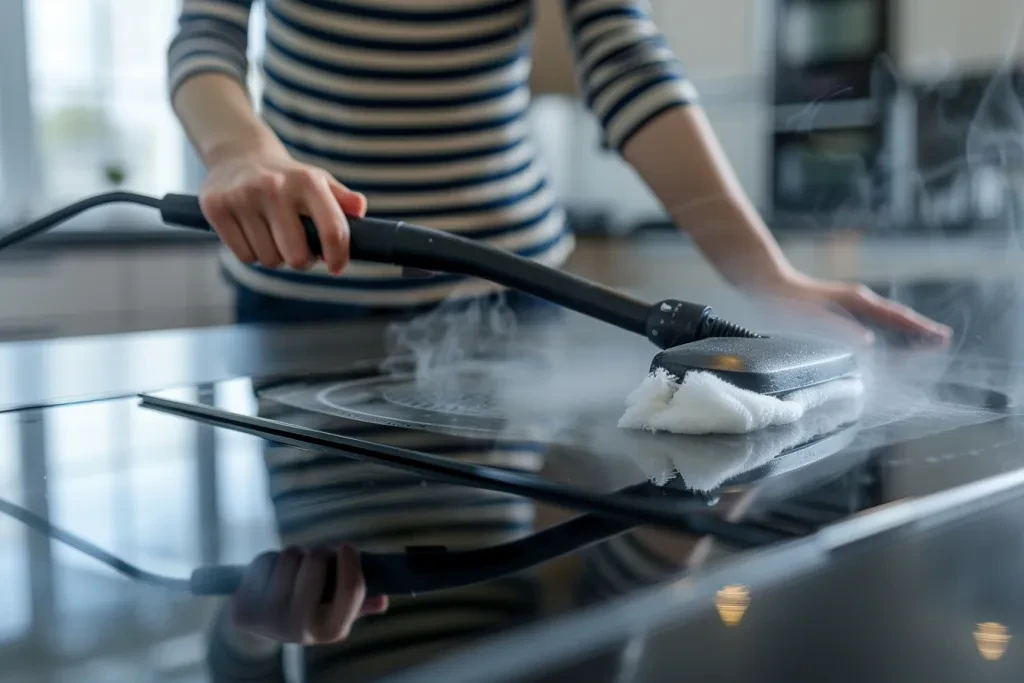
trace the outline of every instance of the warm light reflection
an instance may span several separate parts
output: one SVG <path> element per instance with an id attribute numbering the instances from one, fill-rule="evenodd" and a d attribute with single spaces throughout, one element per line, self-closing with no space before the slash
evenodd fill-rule
<path id="1" fill-rule="evenodd" d="M 1006 626 L 995 622 L 986 622 L 977 624 L 974 636 L 979 653 L 987 660 L 999 660 L 1005 652 L 1011 637 Z"/>
<path id="2" fill-rule="evenodd" d="M 729 370 L 738 371 L 744 369 L 744 363 L 743 359 L 737 356 L 723 354 L 715 356 L 712 366 L 714 369 L 721 370 Z"/>
<path id="3" fill-rule="evenodd" d="M 740 623 L 750 603 L 750 595 L 747 586 L 731 585 L 724 587 L 717 592 L 715 602 L 716 608 L 722 621 L 726 626 L 733 627 Z"/>

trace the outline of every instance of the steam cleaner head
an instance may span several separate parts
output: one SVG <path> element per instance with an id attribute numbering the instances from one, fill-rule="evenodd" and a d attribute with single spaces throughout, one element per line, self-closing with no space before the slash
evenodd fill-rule
<path id="1" fill-rule="evenodd" d="M 690 372 L 706 372 L 739 388 L 761 394 L 780 397 L 789 393 L 843 378 L 854 377 L 859 373 L 855 357 L 849 349 L 829 341 L 810 338 L 788 337 L 711 337 L 668 349 L 657 354 L 652 361 L 651 373 L 662 370 L 681 382 Z"/>

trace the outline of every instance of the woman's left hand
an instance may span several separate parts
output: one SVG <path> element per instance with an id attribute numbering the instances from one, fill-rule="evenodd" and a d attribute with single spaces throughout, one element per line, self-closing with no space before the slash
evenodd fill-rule
<path id="1" fill-rule="evenodd" d="M 770 288 L 774 294 L 792 302 L 809 305 L 824 312 L 840 308 L 862 324 L 847 322 L 848 326 L 868 344 L 874 343 L 874 333 L 864 325 L 892 330 L 937 346 L 947 346 L 952 336 L 952 329 L 925 316 L 904 305 L 881 296 L 862 284 L 817 279 L 798 273 L 787 276 Z"/>

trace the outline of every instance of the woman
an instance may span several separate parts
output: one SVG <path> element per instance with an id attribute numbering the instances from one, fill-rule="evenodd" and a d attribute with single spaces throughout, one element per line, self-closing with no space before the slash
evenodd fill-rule
<path id="1" fill-rule="evenodd" d="M 201 192 L 202 209 L 228 249 L 223 266 L 237 287 L 240 322 L 403 314 L 455 297 L 487 296 L 496 290 L 491 284 L 455 277 L 403 278 L 397 268 L 348 262 L 347 215 L 398 218 L 463 235 L 559 267 L 573 250 L 573 239 L 526 130 L 531 0 L 267 0 L 266 87 L 258 117 L 246 92 L 248 24 L 252 0 L 184 0 L 179 29 L 169 49 L 169 81 L 174 108 L 209 173 Z M 940 341 L 948 338 L 949 330 L 860 286 L 811 278 L 792 268 L 742 191 L 696 101 L 696 93 L 639 0 L 563 0 L 584 101 L 601 123 L 606 143 L 633 166 L 679 226 L 726 279 L 738 287 L 824 309 L 837 305 L 861 318 Z M 294 551 L 257 560 L 236 603 L 236 624 L 274 640 L 341 643 L 358 615 L 383 609 L 382 601 L 364 601 L 357 563 L 350 551 L 339 551 L 342 592 L 329 610 L 311 603 L 310 577 L 323 582 L 324 553 Z M 323 260 L 315 261 L 304 240 L 299 215 L 312 217 L 323 245 Z M 272 645 L 233 633 L 257 652 L 273 651 Z M 445 508 L 453 516 L 474 514 L 452 502 Z"/>

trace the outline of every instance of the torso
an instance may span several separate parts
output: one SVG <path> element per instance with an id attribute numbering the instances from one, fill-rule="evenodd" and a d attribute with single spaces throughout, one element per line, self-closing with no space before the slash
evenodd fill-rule
<path id="1" fill-rule="evenodd" d="M 529 102 L 531 0 L 385 0 L 378 2 L 332 0 L 267 0 L 262 116 L 298 158 L 328 170 L 342 182 L 367 196 L 371 215 L 410 222 L 459 233 L 552 265 L 560 265 L 572 249 L 572 238 L 530 136 L 526 113 Z M 371 306 L 401 307 L 438 301 L 453 294 L 475 294 L 493 287 L 487 283 L 443 276 L 426 280 L 403 279 L 395 267 L 353 263 L 341 278 L 331 278 L 323 271 L 304 274 L 249 268 L 227 261 L 229 272 L 252 289 L 279 296 Z"/>

